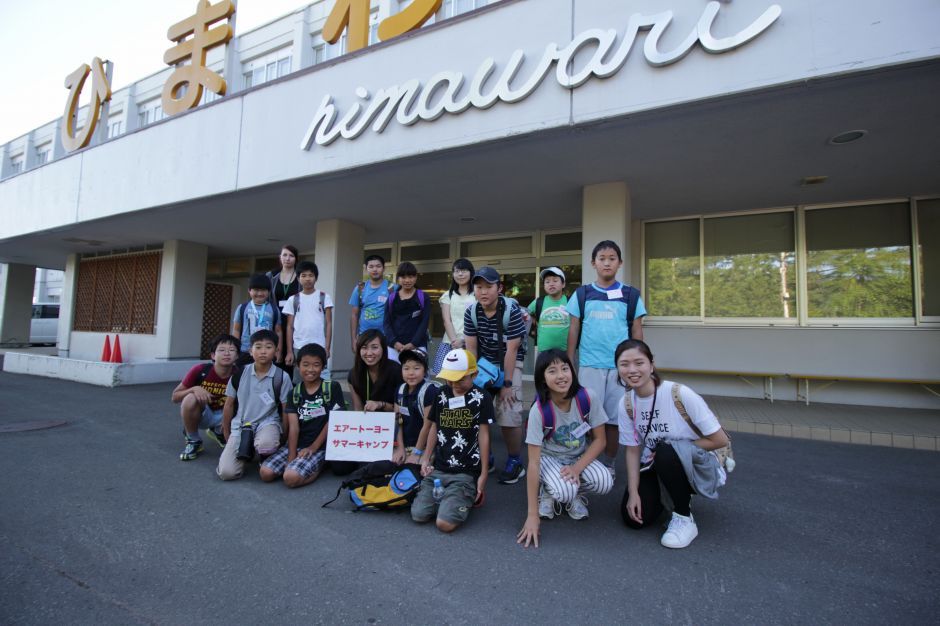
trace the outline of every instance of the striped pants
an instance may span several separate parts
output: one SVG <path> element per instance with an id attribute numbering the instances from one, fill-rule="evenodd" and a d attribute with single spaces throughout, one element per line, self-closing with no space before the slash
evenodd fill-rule
<path id="1" fill-rule="evenodd" d="M 540 480 L 551 497 L 557 501 L 567 504 L 573 501 L 579 492 L 588 492 L 603 495 L 609 493 L 613 487 L 613 479 L 608 469 L 598 460 L 592 461 L 582 472 L 580 476 L 580 485 L 575 485 L 562 478 L 560 471 L 564 464 L 554 457 L 543 454 L 540 460 Z"/>

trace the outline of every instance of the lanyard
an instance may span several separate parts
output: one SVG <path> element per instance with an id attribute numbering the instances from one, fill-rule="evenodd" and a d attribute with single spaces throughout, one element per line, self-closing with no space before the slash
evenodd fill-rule
<path id="1" fill-rule="evenodd" d="M 286 284 L 281 282 L 279 273 L 278 282 L 281 287 L 282 287 L 284 299 L 288 298 L 288 294 L 295 278 L 295 272 L 292 270 L 290 279 Z"/>
<path id="2" fill-rule="evenodd" d="M 370 399 L 371 394 L 370 389 L 371 376 L 367 368 L 366 375 L 366 401 L 367 403 Z"/>
<path id="3" fill-rule="evenodd" d="M 266 303 L 261 305 L 260 309 L 253 303 L 255 302 L 250 302 L 253 311 L 255 315 L 256 321 L 256 329 L 261 327 L 264 319 L 264 314 Z"/>

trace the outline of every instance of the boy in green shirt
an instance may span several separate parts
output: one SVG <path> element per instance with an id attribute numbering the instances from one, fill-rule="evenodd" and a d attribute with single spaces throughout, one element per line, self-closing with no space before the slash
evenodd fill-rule
<path id="1" fill-rule="evenodd" d="M 567 297 L 563 292 L 565 285 L 565 274 L 560 268 L 553 266 L 542 270 L 539 277 L 543 282 L 543 295 L 535 300 L 527 308 L 533 320 L 531 333 L 533 337 L 537 337 L 537 348 L 540 353 L 555 348 L 565 351 L 567 347 L 570 319 L 567 310 Z"/>

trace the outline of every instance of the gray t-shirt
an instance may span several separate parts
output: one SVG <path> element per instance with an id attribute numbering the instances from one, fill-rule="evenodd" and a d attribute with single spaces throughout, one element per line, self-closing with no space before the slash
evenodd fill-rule
<path id="1" fill-rule="evenodd" d="M 566 462 L 574 462 L 583 454 L 587 446 L 587 435 L 575 436 L 574 432 L 583 421 L 579 412 L 576 399 L 572 397 L 569 411 L 564 412 L 554 405 L 555 419 L 555 428 L 550 437 L 544 439 L 544 429 L 542 415 L 537 402 L 530 409 L 526 439 L 526 444 L 542 446 L 542 453 Z M 591 428 L 604 424 L 609 420 L 603 405 L 592 390 L 588 389 L 588 396 L 590 400 L 590 412 L 588 416 L 588 422 Z"/>
<path id="2" fill-rule="evenodd" d="M 238 398 L 238 412 L 232 422 L 232 433 L 240 431 L 242 423 L 246 421 L 250 422 L 256 429 L 263 425 L 270 423 L 280 424 L 280 416 L 277 409 L 277 401 L 274 390 L 274 375 L 281 376 L 280 399 L 282 406 L 287 403 L 292 388 L 291 381 L 284 371 L 272 364 L 266 374 L 259 379 L 254 370 L 255 363 L 247 364 L 241 376 L 237 393 L 233 386 L 234 376 L 230 379 L 225 393 L 227 397 Z"/>

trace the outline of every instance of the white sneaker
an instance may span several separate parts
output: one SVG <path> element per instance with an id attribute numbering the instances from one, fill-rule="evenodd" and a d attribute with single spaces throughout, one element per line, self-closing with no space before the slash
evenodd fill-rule
<path id="1" fill-rule="evenodd" d="M 560 503 L 553 499 L 545 489 L 543 485 L 540 489 L 538 503 L 538 513 L 540 518 L 545 519 L 553 519 L 556 515 L 560 513 Z"/>
<path id="2" fill-rule="evenodd" d="M 588 502 L 587 498 L 579 493 L 572 502 L 567 505 L 566 509 L 570 518 L 574 520 L 580 520 L 588 517 L 589 513 L 587 507 Z"/>
<path id="3" fill-rule="evenodd" d="M 662 536 L 661 543 L 664 547 L 676 549 L 687 547 L 696 537 L 698 533 L 697 527 L 691 514 L 686 517 L 674 512 L 668 526 L 667 530 Z"/>

